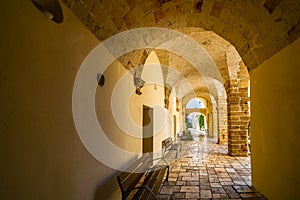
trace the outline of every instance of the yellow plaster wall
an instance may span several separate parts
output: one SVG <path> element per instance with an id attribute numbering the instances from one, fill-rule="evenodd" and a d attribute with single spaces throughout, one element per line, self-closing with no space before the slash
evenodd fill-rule
<path id="1" fill-rule="evenodd" d="M 162 140 L 166 139 L 167 137 L 172 136 L 173 130 L 172 118 L 174 114 L 178 114 L 175 111 L 175 106 L 172 102 L 168 111 L 164 107 L 164 95 L 163 78 L 160 64 L 158 59 L 154 52 L 152 52 L 147 59 L 143 69 L 141 78 L 146 81 L 145 86 L 141 89 L 142 95 L 137 95 L 135 92 L 135 87 L 133 83 L 133 76 L 117 59 L 105 70 L 104 75 L 106 80 L 104 86 L 98 87 L 95 98 L 96 104 L 96 109 L 98 120 L 107 137 L 116 145 L 124 150 L 138 154 L 142 154 L 143 120 L 143 105 L 153 108 L 153 132 L 154 130 L 153 144 L 154 158 L 161 157 Z M 110 187 L 110 184 L 116 184 L 116 179 L 115 179 L 108 182 L 101 188 L 97 191 L 97 199 L 103 199 L 103 194 L 108 192 L 105 190 Z M 119 189 L 111 190 L 111 195 L 107 195 L 106 199 L 121 199 Z M 114 154 L 110 157 L 117 163 L 124 156 L 121 154 Z M 172 96 L 173 101 L 176 101 L 176 98 Z M 110 154 L 112 152 L 106 152 Z"/>
<path id="2" fill-rule="evenodd" d="M 30 1 L 7 1 L 1 5 L 1 24 L 3 28 L 0 33 L 1 45 L 0 91 L 1 95 L 0 130 L 0 157 L 1 161 L 0 170 L 0 199 L 55 199 L 72 200 L 113 199 L 120 198 L 120 192 L 116 187 L 115 170 L 110 168 L 93 158 L 83 145 L 78 136 L 75 128 L 72 113 L 72 94 L 75 77 L 80 65 L 88 54 L 99 42 L 81 23 L 70 11 L 63 6 L 64 22 L 60 24 L 56 24 L 48 19 L 35 8 Z M 105 71 L 106 83 L 103 88 L 97 88 L 96 99 L 97 112 L 106 105 L 105 109 L 110 109 L 110 98 L 116 82 L 128 71 L 117 61 Z M 164 87 L 159 85 L 155 91 L 152 84 L 141 89 L 145 93 L 140 96 L 135 95 L 135 99 L 131 99 L 133 107 L 127 106 L 131 111 L 132 117 L 141 123 L 141 112 L 142 104 L 151 105 L 157 104 L 164 108 Z M 136 152 L 141 152 L 141 141 L 120 134 L 121 130 L 117 127 L 111 115 L 102 115 L 98 113 L 98 120 L 113 132 L 110 139 L 124 149 Z M 167 124 L 155 138 L 154 150 L 160 150 L 162 141 L 167 135 L 168 126 L 173 124 Z M 127 80 L 125 87 L 127 91 L 133 91 L 133 77 Z M 157 112 L 156 124 L 160 119 Z M 126 101 L 119 99 L 121 104 Z M 106 104 L 100 104 L 103 99 Z M 118 155 L 112 155 L 116 160 Z"/>
<path id="3" fill-rule="evenodd" d="M 104 74 L 106 81 L 103 87 L 98 87 L 96 95 L 96 107 L 98 120 L 108 138 L 116 145 L 125 150 L 139 154 L 142 154 L 143 120 L 143 105 L 153 108 L 153 121 L 154 141 L 153 150 L 157 152 L 155 155 L 156 157 L 160 156 L 161 148 L 161 142 L 166 136 L 168 132 L 168 129 L 172 124 L 167 123 L 167 116 L 168 112 L 164 109 L 164 91 L 162 73 L 159 63 L 152 65 L 154 62 L 158 62 L 158 59 L 153 51 L 147 59 L 142 73 L 142 77 L 146 82 L 143 88 L 141 89 L 142 95 L 137 95 L 135 92 L 135 88 L 132 74 L 118 61 L 113 62 L 105 71 Z M 116 155 L 111 159 L 120 160 L 118 157 L 123 155 Z M 160 79 L 152 82 L 153 78 Z"/>
<path id="4" fill-rule="evenodd" d="M 125 150 L 136 153 L 141 153 L 142 145 L 142 141 L 138 138 L 132 137 L 134 136 L 141 137 L 142 133 L 141 131 L 142 115 L 142 104 L 139 108 L 135 105 L 130 104 L 129 102 L 132 102 L 132 98 L 136 96 L 134 92 L 133 80 L 132 75 L 128 73 L 128 71 L 121 63 L 116 60 L 107 68 L 103 74 L 105 78 L 105 84 L 101 87 L 97 87 L 95 99 L 95 104 L 98 121 L 102 128 L 104 133 L 111 142 L 115 145 Z M 135 135 L 131 136 L 125 133 L 131 129 L 132 131 L 136 131 Z M 123 160 L 119 158 L 120 155 L 111 155 L 113 160 L 114 158 L 116 161 Z M 129 125 L 136 125 L 135 130 Z M 123 96 L 132 96 L 127 99 Z M 115 111 L 112 110 L 112 106 L 115 106 Z M 111 100 L 114 98 L 114 101 Z"/>
<path id="5" fill-rule="evenodd" d="M 0 33 L 1 45 L 0 91 L 1 95 L 0 130 L 0 157 L 1 161 L 0 170 L 0 199 L 73 199 L 94 199 L 95 191 L 115 171 L 98 162 L 88 153 L 77 135 L 72 116 L 72 109 L 71 105 L 73 84 L 77 70 L 89 51 L 98 44 L 97 40 L 79 21 L 73 14 L 63 7 L 65 21 L 61 24 L 56 24 L 46 18 L 32 6 L 31 1 L 4 1 L 1 7 L 1 21 L 2 29 Z M 300 145 L 299 130 L 299 93 L 300 89 L 299 68 L 300 41 L 298 40 L 291 45 L 255 69 L 250 72 L 251 82 L 252 167 L 253 171 L 253 185 L 270 199 L 292 199 L 299 196 L 299 149 Z"/>
<path id="6" fill-rule="evenodd" d="M 29 1 L 2 1 L 0 16 L 1 27 L 0 36 L 1 40 L 0 79 L 1 108 L 0 115 L 0 199 L 18 199 L 71 200 L 94 199 L 96 190 L 106 179 L 111 177 L 113 170 L 103 165 L 91 156 L 82 144 L 76 132 L 72 115 L 72 91 L 76 73 L 84 58 L 99 42 L 81 23 L 69 10 L 63 7 L 64 19 L 63 24 L 56 24 L 45 17 Z"/>
<path id="7" fill-rule="evenodd" d="M 296 199 L 300 197 L 300 136 L 299 132 L 300 128 L 299 118 L 300 108 L 299 104 L 300 100 L 300 59 L 299 55 L 300 49 L 300 41 L 299 39 L 275 55 L 256 68 L 250 71 L 251 85 L 251 118 L 252 170 L 253 174 L 252 178 L 254 187 L 264 194 L 269 199 Z"/>

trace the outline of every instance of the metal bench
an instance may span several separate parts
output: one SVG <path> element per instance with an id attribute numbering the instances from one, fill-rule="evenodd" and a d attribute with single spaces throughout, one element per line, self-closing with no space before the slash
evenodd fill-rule
<path id="1" fill-rule="evenodd" d="M 176 157 L 177 159 L 178 153 L 179 150 L 181 153 L 182 148 L 182 144 L 177 142 L 173 142 L 173 141 L 172 137 L 170 137 L 162 141 L 162 157 L 165 157 L 165 154 L 169 151 L 173 150 L 176 151 L 175 159 Z"/>
<path id="2" fill-rule="evenodd" d="M 157 194 L 159 190 L 164 178 L 165 172 L 167 172 L 165 181 L 168 181 L 169 171 L 169 166 L 167 162 L 162 158 L 152 159 L 151 153 L 145 153 L 142 157 L 135 161 L 129 168 L 122 172 L 117 176 L 118 183 L 121 190 L 123 200 L 127 199 L 142 199 L 140 200 L 149 199 L 158 199 Z M 157 160 L 162 160 L 159 164 L 153 165 L 153 161 Z M 160 163 L 164 163 L 162 166 Z"/>

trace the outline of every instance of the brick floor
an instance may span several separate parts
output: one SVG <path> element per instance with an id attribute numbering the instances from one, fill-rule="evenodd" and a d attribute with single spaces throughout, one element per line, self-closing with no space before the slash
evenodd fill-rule
<path id="1" fill-rule="evenodd" d="M 182 141 L 183 146 L 183 150 L 177 160 L 171 151 L 166 157 L 166 160 L 170 163 L 170 171 L 169 182 L 165 182 L 160 189 L 159 198 L 162 199 L 267 199 L 252 187 L 251 182 L 251 172 L 250 157 L 233 157 L 228 155 L 227 146 L 216 144 L 215 140 L 206 138 L 204 135 L 192 141 Z"/>

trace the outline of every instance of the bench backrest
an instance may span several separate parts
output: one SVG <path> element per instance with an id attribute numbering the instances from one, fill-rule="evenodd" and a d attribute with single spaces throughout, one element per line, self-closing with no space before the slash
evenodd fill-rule
<path id="1" fill-rule="evenodd" d="M 163 148 L 167 148 L 166 149 L 174 144 L 173 143 L 172 137 L 170 137 L 162 141 L 162 144 Z"/>
<path id="2" fill-rule="evenodd" d="M 123 199 L 124 199 L 131 193 L 126 193 L 127 190 L 134 187 L 138 184 L 139 181 L 143 175 L 148 169 L 151 164 L 151 158 L 150 153 L 144 153 L 142 157 L 137 160 L 128 168 L 124 171 L 119 174 L 117 178 L 122 194 Z"/>

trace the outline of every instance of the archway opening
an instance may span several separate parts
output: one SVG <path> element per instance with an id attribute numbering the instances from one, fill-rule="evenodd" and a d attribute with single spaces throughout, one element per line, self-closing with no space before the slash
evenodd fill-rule
<path id="1" fill-rule="evenodd" d="M 186 111 L 186 129 L 190 131 L 193 138 L 197 137 L 201 135 L 207 135 L 208 126 L 207 115 L 206 117 L 207 113 L 206 102 L 202 100 L 199 98 L 196 97 L 189 100 L 185 107 Z"/>
<path id="2" fill-rule="evenodd" d="M 199 108 L 198 109 L 202 108 L 206 108 L 206 107 L 202 100 L 198 98 L 194 98 L 192 99 L 187 103 L 186 108 L 187 109 L 195 109 Z"/>

